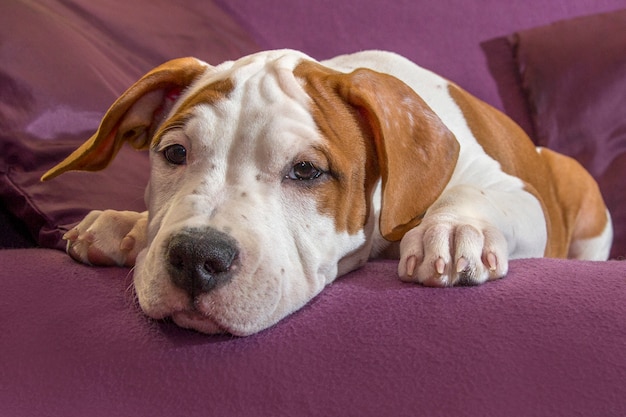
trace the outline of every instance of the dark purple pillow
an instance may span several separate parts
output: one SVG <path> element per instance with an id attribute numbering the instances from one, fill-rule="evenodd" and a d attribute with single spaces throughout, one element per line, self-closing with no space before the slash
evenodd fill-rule
<path id="1" fill-rule="evenodd" d="M 518 32 L 506 39 L 502 38 L 482 44 L 487 53 L 491 71 L 496 78 L 506 110 L 528 131 L 538 145 L 545 146 L 575 158 L 585 166 L 597 180 L 613 219 L 615 235 L 611 258 L 626 258 L 626 195 L 624 188 L 626 177 L 626 35 L 626 9 L 613 12 L 577 18 Z M 497 69 L 505 69 L 503 73 L 497 73 Z M 506 73 L 509 68 L 515 73 Z"/>
<path id="2" fill-rule="evenodd" d="M 254 52 L 259 49 L 246 32 L 212 1 L 158 2 L 142 0 L 117 4 L 113 8 L 108 0 L 81 0 L 70 2 L 35 2 L 16 0 L 0 5 L 0 194 L 0 202 L 4 209 L 24 222 L 26 227 L 41 246 L 59 247 L 62 233 L 91 209 L 109 208 L 144 210 L 143 189 L 149 176 L 147 154 L 124 148 L 111 167 L 99 173 L 70 173 L 46 183 L 40 183 L 39 178 L 48 169 L 60 161 L 94 132 L 105 111 L 121 93 L 147 71 L 166 60 L 183 56 L 197 56 L 213 64 Z M 0 227 L 0 231 L 16 229 Z"/>

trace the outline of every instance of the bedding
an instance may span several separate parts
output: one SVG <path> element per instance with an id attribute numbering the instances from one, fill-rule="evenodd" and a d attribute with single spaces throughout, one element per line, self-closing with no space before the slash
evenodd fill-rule
<path id="1" fill-rule="evenodd" d="M 128 271 L 121 268 L 92 268 L 73 262 L 58 250 L 29 249 L 20 251 L 0 251 L 3 268 L 3 296 L 6 300 L 29 299 L 29 303 L 0 303 L 0 315 L 3 325 L 0 397 L 3 412 L 11 416 L 104 416 L 127 415 L 152 416 L 254 416 L 346 415 L 351 416 L 573 416 L 577 415 L 618 416 L 626 413 L 626 353 L 623 348 L 626 337 L 624 283 L 625 263 L 614 261 L 597 264 L 551 260 L 513 261 L 509 278 L 478 287 L 442 290 L 401 283 L 395 276 L 395 261 L 375 261 L 333 283 L 306 307 L 266 331 L 250 337 L 208 336 L 179 328 L 171 322 L 149 321 L 133 303 Z M 42 279 L 23 280 L 24 260 L 38 259 L 28 270 Z M 545 279 L 547 272 L 559 270 L 560 278 Z"/>

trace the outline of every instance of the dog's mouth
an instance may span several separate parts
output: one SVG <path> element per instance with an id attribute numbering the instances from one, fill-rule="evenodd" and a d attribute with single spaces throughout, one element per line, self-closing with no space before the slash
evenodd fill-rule
<path id="1" fill-rule="evenodd" d="M 202 333 L 211 334 L 221 334 L 232 333 L 227 329 L 220 325 L 214 320 L 208 316 L 201 313 L 195 310 L 183 310 L 172 313 L 171 318 L 179 327 L 195 330 Z"/>

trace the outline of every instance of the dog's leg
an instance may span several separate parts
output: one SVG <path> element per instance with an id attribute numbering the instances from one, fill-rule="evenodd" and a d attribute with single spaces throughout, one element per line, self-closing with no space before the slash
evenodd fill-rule
<path id="1" fill-rule="evenodd" d="M 431 207 L 420 224 L 405 234 L 400 245 L 400 261 L 398 271 L 401 280 L 417 282 L 430 286 L 472 285 L 503 277 L 508 272 L 508 259 L 516 257 L 542 257 L 545 249 L 547 236 L 545 222 L 540 204 L 532 195 L 522 190 L 506 191 L 484 189 L 463 185 L 448 189 Z"/>
<path id="2" fill-rule="evenodd" d="M 92 211 L 75 227 L 66 233 L 63 238 L 67 241 L 67 252 L 71 257 L 80 262 L 92 265 L 107 265 L 134 266 L 138 254 L 146 245 L 146 233 L 148 212 L 138 213 L 137 212 L 108 210 L 104 211 Z"/>
<path id="3" fill-rule="evenodd" d="M 606 260 L 609 256 L 612 242 L 613 232 L 611 217 L 607 210 L 597 183 L 589 173 L 574 159 L 542 147 L 540 154 L 544 159 L 552 172 L 558 201 L 564 212 L 564 219 L 567 228 L 571 231 L 570 235 L 571 243 L 567 254 L 568 258 L 592 260 Z"/>

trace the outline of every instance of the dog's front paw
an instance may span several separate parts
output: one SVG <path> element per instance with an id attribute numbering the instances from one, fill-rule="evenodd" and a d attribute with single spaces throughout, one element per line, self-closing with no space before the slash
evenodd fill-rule
<path id="1" fill-rule="evenodd" d="M 107 211 L 92 211 L 74 228 L 67 232 L 63 237 L 67 242 L 67 253 L 77 261 L 88 264 L 105 266 L 109 265 L 128 266 L 134 266 L 138 254 L 146 245 L 147 212 L 141 213 L 126 211 L 105 210 Z"/>
<path id="2" fill-rule="evenodd" d="M 405 234 L 400 245 L 401 258 L 398 269 L 399 276 L 404 281 L 418 282 L 427 286 L 477 285 L 486 281 L 503 277 L 508 272 L 508 256 L 507 243 L 502 233 L 496 228 L 490 225 L 486 225 L 472 219 L 457 219 L 433 218 L 425 221 Z"/>

